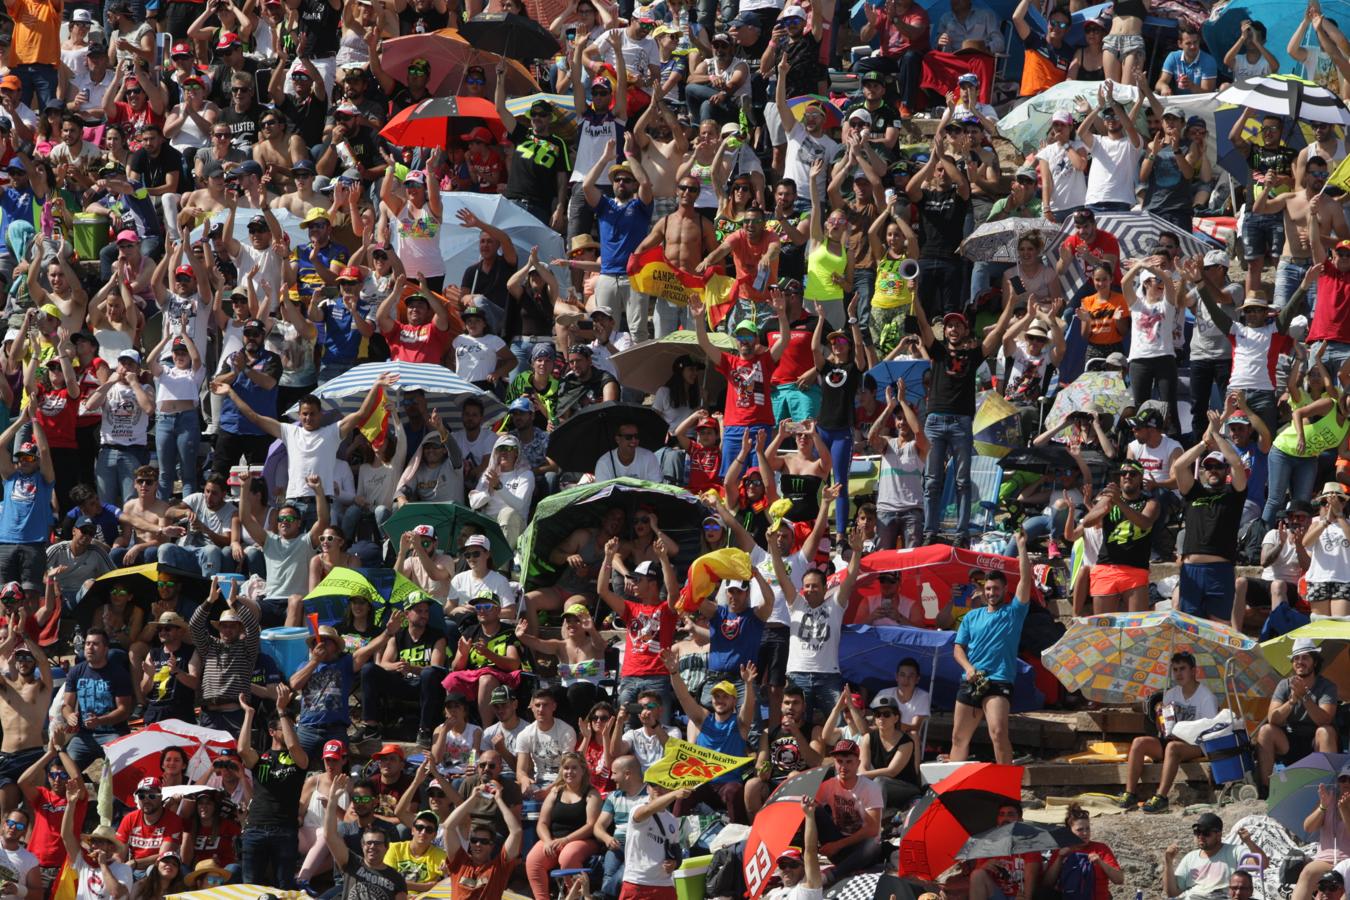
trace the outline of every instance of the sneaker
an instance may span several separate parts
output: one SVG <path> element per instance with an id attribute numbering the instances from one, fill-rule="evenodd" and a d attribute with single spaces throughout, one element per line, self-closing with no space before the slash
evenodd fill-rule
<path id="1" fill-rule="evenodd" d="M 1134 792 L 1126 791 L 1117 797 L 1117 804 L 1121 809 L 1131 810 L 1135 809 L 1139 804 L 1138 798 Z"/>
<path id="2" fill-rule="evenodd" d="M 427 749 L 431 748 L 433 739 L 433 730 L 425 728 L 420 728 L 418 732 L 416 742 L 418 746 Z"/>
<path id="3" fill-rule="evenodd" d="M 1155 795 L 1141 806 L 1142 811 L 1146 813 L 1159 813 L 1166 812 L 1169 806 L 1169 802 L 1166 798 L 1159 795 Z"/>
<path id="4" fill-rule="evenodd" d="M 349 743 L 358 743 L 369 740 L 379 739 L 380 736 L 378 726 L 370 723 L 361 722 L 353 726 L 349 731 Z"/>

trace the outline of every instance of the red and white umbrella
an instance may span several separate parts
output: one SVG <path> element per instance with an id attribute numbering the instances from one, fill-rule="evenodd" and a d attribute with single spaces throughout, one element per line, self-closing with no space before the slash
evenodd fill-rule
<path id="1" fill-rule="evenodd" d="M 236 748 L 236 737 L 229 732 L 206 728 L 176 719 L 151 723 L 143 729 L 107 744 L 104 749 L 112 775 L 114 795 L 128 805 L 134 805 L 134 794 L 137 784 L 145 777 L 161 777 L 161 753 L 172 746 L 182 748 L 189 760 L 186 776 L 189 781 L 195 781 L 208 772 L 214 760 L 223 750 Z"/>

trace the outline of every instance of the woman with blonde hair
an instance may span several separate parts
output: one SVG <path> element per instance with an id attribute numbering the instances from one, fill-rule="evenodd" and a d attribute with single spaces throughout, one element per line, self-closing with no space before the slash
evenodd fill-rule
<path id="1" fill-rule="evenodd" d="M 557 778 L 543 802 L 537 827 L 538 840 L 526 858 L 525 867 L 534 900 L 550 900 L 549 871 L 559 868 L 583 868 L 589 857 L 600 852 L 601 847 L 594 837 L 594 828 L 601 810 L 602 798 L 590 780 L 586 760 L 581 753 L 570 751 L 562 754 Z"/>

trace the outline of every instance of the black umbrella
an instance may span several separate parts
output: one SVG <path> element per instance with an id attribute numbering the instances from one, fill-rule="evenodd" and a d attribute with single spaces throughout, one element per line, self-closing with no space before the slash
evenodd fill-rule
<path id="1" fill-rule="evenodd" d="M 889 874 L 870 872 L 851 877 L 832 886 L 826 893 L 827 900 L 916 900 L 924 892 L 924 888 L 914 882 Z"/>
<path id="2" fill-rule="evenodd" d="M 1069 829 L 1059 826 L 1053 827 L 1027 822 L 1012 822 L 972 836 L 957 853 L 957 859 L 972 860 L 1019 855 L 1027 853 L 1039 853 L 1077 845 L 1082 842 Z"/>
<path id="3" fill-rule="evenodd" d="M 1048 445 L 1015 448 L 997 461 L 997 465 L 1006 470 L 1012 470 L 1036 472 L 1044 472 L 1051 469 L 1068 469 L 1077 472 L 1077 464 L 1067 450 L 1061 445 L 1052 443 Z"/>
<path id="4" fill-rule="evenodd" d="M 616 449 L 615 434 L 621 425 L 634 425 L 639 429 L 639 445 L 654 452 L 664 445 L 668 429 L 665 419 L 651 407 L 610 400 L 584 408 L 554 430 L 549 436 L 548 456 L 566 472 L 592 472 L 598 459 L 606 452 Z"/>
<path id="5" fill-rule="evenodd" d="M 548 59 L 559 52 L 560 45 L 556 37 L 541 24 L 526 16 L 503 13 L 483 13 L 471 18 L 459 26 L 459 34 L 476 48 L 519 60 Z"/>

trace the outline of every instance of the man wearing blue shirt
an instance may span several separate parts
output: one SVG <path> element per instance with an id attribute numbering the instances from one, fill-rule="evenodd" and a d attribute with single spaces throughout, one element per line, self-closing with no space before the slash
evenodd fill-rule
<path id="1" fill-rule="evenodd" d="M 1155 89 L 1159 95 L 1194 94 L 1215 91 L 1217 81 L 1217 62 L 1211 55 L 1200 49 L 1200 33 L 1193 26 L 1182 24 L 1178 32 L 1178 50 L 1171 52 L 1166 58 Z"/>
<path id="2" fill-rule="evenodd" d="M 594 208 L 599 222 L 601 272 L 595 287 L 595 306 L 624 311 L 626 315 L 626 329 L 638 343 L 650 337 L 650 297 L 631 290 L 626 271 L 628 260 L 651 229 L 653 195 L 651 183 L 643 167 L 626 162 L 615 164 L 616 143 L 611 139 L 583 181 L 583 190 L 587 204 Z M 613 197 L 603 195 L 598 181 L 607 166 L 614 191 Z M 636 149 L 636 143 L 628 138 L 625 149 L 631 159 Z"/>
<path id="3" fill-rule="evenodd" d="M 35 217 L 35 206 L 40 208 L 46 197 L 48 188 L 44 171 L 34 165 L 27 155 L 21 152 L 6 164 L 5 170 L 11 180 L 11 186 L 4 188 L 0 193 L 0 234 L 7 234 L 9 226 L 17 220 L 32 224 L 36 227 L 39 223 Z M 6 283 L 10 279 L 17 261 L 6 245 L 0 244 L 0 275 Z"/>
<path id="4" fill-rule="evenodd" d="M 230 388 L 257 414 L 272 418 L 277 416 L 278 383 L 282 370 L 281 358 L 263 347 L 265 330 L 261 319 L 249 319 L 242 329 L 244 346 L 222 361 L 220 373 L 213 379 L 212 391 L 223 396 L 212 471 L 228 476 L 229 469 L 238 463 L 241 454 L 246 457 L 249 465 L 262 465 L 272 440 L 261 428 L 243 414 L 230 395 Z"/>
<path id="5" fill-rule="evenodd" d="M 337 301 L 325 299 L 310 305 L 308 314 L 311 322 L 325 325 L 323 336 L 323 360 L 318 379 L 319 384 L 326 383 L 357 364 L 362 340 L 371 338 L 375 332 L 373 304 L 361 300 L 361 290 L 366 276 L 358 266 L 345 266 L 338 272 L 337 279 L 340 295 Z"/>
<path id="6" fill-rule="evenodd" d="M 970 742 L 981 720 L 987 720 L 997 763 L 1006 765 L 1012 762 L 1012 748 L 1008 732 L 1010 705 L 1017 668 L 1017 653 L 1021 633 L 1029 608 L 1033 576 L 1026 550 L 1026 537 L 1020 531 L 1017 536 L 1019 567 L 1019 579 L 1013 603 L 1007 602 L 1007 578 L 1001 571 L 989 571 L 983 586 L 984 606 L 970 611 L 961 620 L 955 640 L 954 657 L 965 673 L 956 700 L 953 725 L 953 740 L 950 759 L 955 762 L 968 760 Z"/>
<path id="7" fill-rule="evenodd" d="M 26 592 L 36 590 L 43 583 L 46 566 L 46 551 L 54 519 L 51 503 L 56 479 L 44 429 L 38 422 L 32 421 L 32 439 L 20 446 L 16 455 L 10 455 L 17 430 L 30 418 L 25 410 L 0 436 L 0 478 L 3 482 L 3 500 L 0 504 L 0 582 L 19 581 Z"/>

